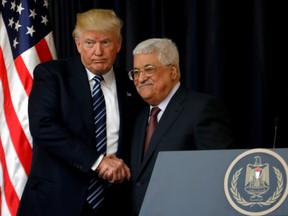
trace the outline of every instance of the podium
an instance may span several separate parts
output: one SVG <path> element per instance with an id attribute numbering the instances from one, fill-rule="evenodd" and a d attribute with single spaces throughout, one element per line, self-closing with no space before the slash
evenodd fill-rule
<path id="1" fill-rule="evenodd" d="M 223 216 L 260 215 L 283 216 L 288 216 L 288 200 L 287 195 L 288 191 L 287 174 L 288 149 L 283 149 L 221 150 L 209 150 L 160 152 L 157 159 L 144 199 L 140 212 L 140 216 Z"/>

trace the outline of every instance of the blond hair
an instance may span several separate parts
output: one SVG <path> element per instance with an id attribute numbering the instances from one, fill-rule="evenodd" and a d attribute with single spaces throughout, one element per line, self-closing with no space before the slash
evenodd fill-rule
<path id="1" fill-rule="evenodd" d="M 77 14 L 76 23 L 74 30 L 72 34 L 73 38 L 78 38 L 83 30 L 88 30 L 103 31 L 114 31 L 117 38 L 120 42 L 122 39 L 121 30 L 123 25 L 123 21 L 117 16 L 113 10 L 105 9 L 92 9 L 85 12 Z"/>

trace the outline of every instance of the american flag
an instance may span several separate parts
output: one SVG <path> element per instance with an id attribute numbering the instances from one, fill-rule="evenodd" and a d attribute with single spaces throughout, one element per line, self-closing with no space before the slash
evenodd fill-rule
<path id="1" fill-rule="evenodd" d="M 7 216 L 12 215 L 16 215 L 19 203 L 30 169 L 32 154 L 32 138 L 29 130 L 27 110 L 28 106 L 28 99 L 33 82 L 33 71 L 36 65 L 42 62 L 52 59 L 56 59 L 56 55 L 54 43 L 48 15 L 48 0 L 0 0 L 0 84 L 0 215 Z"/>

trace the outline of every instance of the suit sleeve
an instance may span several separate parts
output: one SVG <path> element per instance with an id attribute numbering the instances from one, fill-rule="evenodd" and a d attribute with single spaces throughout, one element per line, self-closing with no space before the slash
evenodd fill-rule
<path id="1" fill-rule="evenodd" d="M 29 121 L 31 134 L 33 138 L 33 144 L 35 149 L 47 152 L 55 159 L 60 160 L 82 171 L 87 172 L 90 170 L 92 165 L 98 157 L 96 149 L 92 148 L 92 140 L 88 138 L 89 136 L 83 125 L 70 89 L 62 74 L 56 71 L 61 71 L 61 66 L 51 63 L 41 64 L 36 67 L 34 73 L 34 82 L 29 99 L 28 108 Z"/>

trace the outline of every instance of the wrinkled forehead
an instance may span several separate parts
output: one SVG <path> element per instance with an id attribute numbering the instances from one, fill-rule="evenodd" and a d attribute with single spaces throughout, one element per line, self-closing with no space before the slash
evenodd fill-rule
<path id="1" fill-rule="evenodd" d="M 154 51 L 153 53 L 143 53 L 135 54 L 134 57 L 134 66 L 135 68 L 137 64 L 137 67 L 143 67 L 147 65 L 158 65 L 162 63 L 158 60 L 157 55 Z"/>

